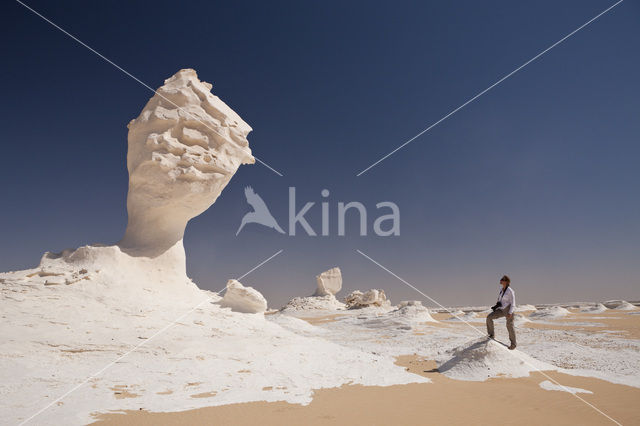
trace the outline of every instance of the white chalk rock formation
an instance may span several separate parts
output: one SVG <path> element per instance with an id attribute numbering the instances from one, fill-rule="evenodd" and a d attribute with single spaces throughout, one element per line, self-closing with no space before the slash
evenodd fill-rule
<path id="1" fill-rule="evenodd" d="M 529 315 L 529 318 L 542 319 L 552 319 L 561 318 L 566 316 L 570 314 L 571 312 L 564 308 L 560 306 L 554 306 L 543 309 L 537 310 Z"/>
<path id="2" fill-rule="evenodd" d="M 582 313 L 602 313 L 608 310 L 606 306 L 601 303 L 595 303 L 597 304 L 582 307 L 580 311 Z"/>
<path id="3" fill-rule="evenodd" d="M 240 165 L 254 163 L 246 136 L 252 129 L 230 108 L 210 92 L 212 85 L 199 80 L 195 71 L 191 69 L 183 69 L 167 80 L 146 105 L 140 115 L 129 123 L 127 166 L 129 174 L 129 188 L 127 200 L 128 223 L 125 235 L 118 245 L 126 252 L 135 256 L 156 256 L 169 250 L 175 250 L 175 267 L 183 267 L 184 254 L 182 240 L 187 222 L 202 213 L 214 203 Z"/>
<path id="4" fill-rule="evenodd" d="M 389 313 L 390 316 L 394 316 L 401 317 L 416 323 L 431 322 L 438 322 L 431 315 L 429 309 L 422 305 L 422 301 L 402 301 L 394 310 Z"/>
<path id="5" fill-rule="evenodd" d="M 44 279 L 45 285 L 65 285 L 92 280 L 102 283 L 111 290 L 108 294 L 134 301 L 139 296 L 134 289 L 152 289 L 165 292 L 164 297 L 202 298 L 200 290 L 186 275 L 186 260 L 182 239 L 187 222 L 204 211 L 213 204 L 240 165 L 254 163 L 246 137 L 251 129 L 237 114 L 218 98 L 210 93 L 212 85 L 198 80 L 195 70 L 183 69 L 165 81 L 145 106 L 139 117 L 129 123 L 127 164 L 129 175 L 129 188 L 127 200 L 128 223 L 124 238 L 115 246 L 93 245 L 65 250 L 60 253 L 45 253 L 40 262 L 38 276 L 30 276 L 24 278 L 37 280 L 48 275 L 55 278 Z M 89 290 L 103 295 L 105 288 L 93 286 Z"/>
<path id="6" fill-rule="evenodd" d="M 437 361 L 439 371 L 448 377 L 460 380 L 483 381 L 488 378 L 501 376 L 512 377 L 524 377 L 529 376 L 530 372 L 540 370 L 557 370 L 555 366 L 537 360 L 518 350 L 510 351 L 506 346 L 491 339 L 482 338 L 469 345 L 461 346 L 442 355 Z"/>
<path id="7" fill-rule="evenodd" d="M 316 276 L 317 284 L 317 288 L 315 296 L 319 296 L 334 295 L 340 291 L 342 287 L 342 278 L 341 271 L 339 267 L 334 267 Z"/>
<path id="8" fill-rule="evenodd" d="M 363 293 L 363 292 L 356 290 L 349 294 L 345 299 L 345 303 L 348 309 L 357 309 L 367 307 L 386 307 L 390 306 L 390 302 L 386 297 L 384 290 L 378 289 L 371 289 Z"/>
<path id="9" fill-rule="evenodd" d="M 515 309 L 515 312 L 520 312 L 535 311 L 536 309 L 537 308 L 533 305 L 527 304 L 523 305 L 517 305 Z"/>
<path id="10" fill-rule="evenodd" d="M 345 305 L 335 298 L 335 294 L 341 290 L 342 286 L 342 277 L 340 267 L 335 267 L 316 276 L 317 286 L 315 293 L 311 296 L 303 297 L 296 297 L 291 300 L 279 311 L 291 313 L 313 310 L 327 310 L 329 311 L 345 309 Z"/>
<path id="11" fill-rule="evenodd" d="M 290 300 L 285 306 L 280 309 L 281 312 L 288 313 L 292 313 L 304 311 L 319 310 L 333 311 L 336 310 L 342 310 L 346 309 L 345 303 L 340 302 L 334 295 L 328 294 L 330 295 L 321 296 L 296 297 Z"/>
<path id="12" fill-rule="evenodd" d="M 636 310 L 639 308 L 634 305 L 626 301 L 621 301 L 621 303 L 613 309 L 618 310 Z"/>
<path id="13" fill-rule="evenodd" d="M 267 302 L 263 295 L 258 291 L 251 287 L 245 287 L 239 281 L 232 279 L 227 282 L 226 289 L 226 293 L 219 303 L 223 307 L 227 307 L 236 312 L 247 313 L 264 313 L 267 309 Z"/>

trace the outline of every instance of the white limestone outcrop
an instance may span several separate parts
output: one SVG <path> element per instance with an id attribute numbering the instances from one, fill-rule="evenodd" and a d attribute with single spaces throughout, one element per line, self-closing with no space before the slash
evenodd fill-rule
<path id="1" fill-rule="evenodd" d="M 570 314 L 571 312 L 564 308 L 560 306 L 553 306 L 543 309 L 537 310 L 529 315 L 529 319 L 548 319 L 561 318 L 566 316 Z"/>
<path id="2" fill-rule="evenodd" d="M 341 271 L 339 267 L 334 267 L 316 276 L 317 284 L 317 288 L 316 292 L 313 296 L 319 296 L 334 295 L 340 291 L 342 287 L 342 278 Z"/>
<path id="3" fill-rule="evenodd" d="M 182 240 L 187 222 L 204 211 L 213 204 L 240 165 L 254 162 L 246 137 L 252 128 L 217 97 L 210 93 L 211 85 L 198 79 L 195 70 L 183 69 L 170 78 L 165 83 L 148 102 L 138 117 L 129 123 L 127 163 L 129 175 L 129 187 L 127 200 L 128 222 L 124 237 L 116 246 L 89 245 L 56 253 L 45 253 L 38 268 L 42 275 L 27 278 L 37 279 L 48 274 L 57 274 L 46 285 L 73 283 L 79 278 L 84 282 L 100 273 L 99 282 L 104 283 L 111 289 L 119 288 L 118 297 L 134 296 L 135 291 L 123 291 L 126 287 L 162 290 L 173 296 L 194 299 L 202 297 L 199 288 L 187 277 L 185 253 Z M 104 294 L 104 288 L 91 287 L 92 291 Z M 85 269 L 89 274 L 78 274 Z"/>
<path id="4" fill-rule="evenodd" d="M 612 309 L 619 310 L 636 310 L 639 308 L 634 305 L 626 301 L 621 301 L 619 305 Z"/>
<path id="5" fill-rule="evenodd" d="M 518 350 L 510 351 L 502 344 L 487 338 L 481 338 L 457 348 L 448 350 L 437 355 L 436 360 L 439 372 L 453 379 L 473 381 L 483 381 L 491 377 L 527 377 L 533 371 L 557 370 L 557 367 L 538 360 Z"/>
<path id="6" fill-rule="evenodd" d="M 341 302 L 333 295 L 329 294 L 330 295 L 321 296 L 296 297 L 290 300 L 285 306 L 280 309 L 281 312 L 292 313 L 303 311 L 322 310 L 330 311 L 347 309 L 346 308 L 345 304 Z"/>
<path id="7" fill-rule="evenodd" d="M 263 295 L 252 287 L 245 287 L 238 281 L 234 279 L 227 281 L 226 292 L 219 304 L 223 307 L 227 307 L 236 312 L 247 313 L 264 313 L 267 309 L 267 302 Z"/>
<path id="8" fill-rule="evenodd" d="M 583 313 L 591 313 L 595 314 L 598 313 L 602 313 L 608 310 L 608 309 L 604 304 L 600 303 L 595 303 L 595 304 L 587 306 L 582 306 L 580 312 Z"/>
<path id="9" fill-rule="evenodd" d="M 422 301 L 411 300 L 413 301 L 403 301 L 397 306 L 395 310 L 391 311 L 388 315 L 404 318 L 413 323 L 434 322 L 438 322 L 432 317 L 428 308 L 422 305 Z"/>
<path id="10" fill-rule="evenodd" d="M 183 69 L 167 80 L 146 105 L 140 115 L 129 123 L 127 166 L 129 174 L 129 188 L 127 200 L 128 223 L 124 238 L 117 244 L 126 252 L 136 256 L 156 256 L 171 249 L 176 251 L 176 260 L 181 261 L 184 256 L 182 240 L 187 222 L 207 210 L 216 200 L 240 165 L 254 163 L 246 136 L 252 129 L 226 104 L 210 92 L 212 85 L 199 80 L 195 71 L 191 69 Z"/>
<path id="11" fill-rule="evenodd" d="M 386 307 L 390 306 L 390 301 L 386 297 L 384 290 L 378 289 L 371 289 L 363 293 L 363 292 L 356 290 L 349 294 L 345 299 L 345 303 L 348 309 L 355 309 L 373 306 L 378 307 Z"/>
<path id="12" fill-rule="evenodd" d="M 315 293 L 313 295 L 304 297 L 296 297 L 290 300 L 280 311 L 293 313 L 301 311 L 318 310 L 325 310 L 329 311 L 342 310 L 346 308 L 345 304 L 339 301 L 334 295 L 342 289 L 342 277 L 340 267 L 334 267 L 316 276 L 317 286 Z"/>

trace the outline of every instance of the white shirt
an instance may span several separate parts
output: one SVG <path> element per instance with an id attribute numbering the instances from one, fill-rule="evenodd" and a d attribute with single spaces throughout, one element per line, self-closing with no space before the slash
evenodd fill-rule
<path id="1" fill-rule="evenodd" d="M 515 293 L 509 285 L 504 292 L 504 295 L 502 288 L 499 293 L 498 300 L 501 304 L 500 309 L 504 311 L 508 306 L 508 314 L 513 314 L 516 305 L 515 298 Z"/>

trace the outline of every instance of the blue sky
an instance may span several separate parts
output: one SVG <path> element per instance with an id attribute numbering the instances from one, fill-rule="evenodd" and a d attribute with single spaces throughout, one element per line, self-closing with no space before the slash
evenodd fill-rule
<path id="1" fill-rule="evenodd" d="M 189 224 L 185 236 L 189 274 L 201 287 L 216 290 L 282 248 L 283 253 L 242 281 L 262 291 L 275 308 L 294 296 L 312 293 L 316 274 L 336 265 L 343 269 L 345 290 L 384 288 L 394 302 L 421 297 L 354 251 L 360 249 L 443 304 L 490 305 L 501 274 L 510 273 L 520 302 L 639 299 L 640 202 L 637 195 L 640 122 L 640 6 L 628 0 L 362 176 L 356 173 L 614 3 L 592 0 L 557 2 L 319 2 L 153 2 L 102 3 L 32 1 L 28 4 L 154 88 L 179 69 L 189 67 L 254 128 L 248 139 L 255 154 L 285 175 L 281 178 L 261 165 L 242 166 L 214 206 Z M 3 82 L 3 165 L 1 175 L 0 271 L 35 267 L 42 253 L 95 242 L 115 243 L 126 227 L 126 124 L 138 114 L 152 93 L 18 4 L 5 1 L 2 6 Z M 295 185 L 299 202 L 316 201 L 308 220 L 320 228 L 320 190 L 330 190 L 332 237 L 285 236 L 253 224 L 234 236 L 242 217 L 249 210 L 242 189 L 249 184 L 261 195 L 282 226 L 287 222 L 288 188 Z M 377 201 L 394 201 L 402 211 L 400 237 L 359 237 L 355 221 L 349 221 L 345 238 L 336 236 L 337 202 L 361 201 L 374 213 Z"/>

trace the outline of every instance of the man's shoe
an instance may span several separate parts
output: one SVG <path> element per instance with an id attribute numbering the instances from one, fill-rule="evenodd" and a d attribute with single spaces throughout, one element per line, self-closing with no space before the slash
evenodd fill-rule
<path id="1" fill-rule="evenodd" d="M 507 348 L 510 350 L 514 350 L 516 348 L 516 344 L 513 344 L 513 343 Z"/>
<path id="2" fill-rule="evenodd" d="M 490 339 L 494 339 L 494 335 L 489 334 L 488 337 Z"/>

